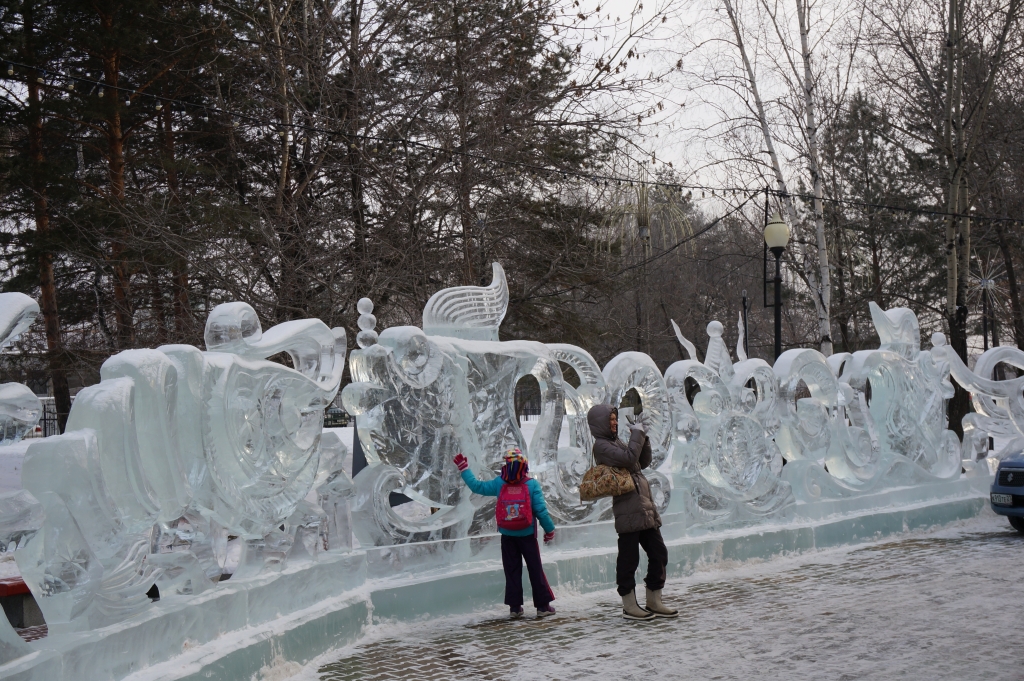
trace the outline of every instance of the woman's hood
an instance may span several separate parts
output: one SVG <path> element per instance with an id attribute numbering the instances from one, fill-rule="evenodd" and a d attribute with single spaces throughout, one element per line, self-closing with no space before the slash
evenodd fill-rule
<path id="1" fill-rule="evenodd" d="M 588 413 L 587 418 L 589 427 L 592 434 L 595 438 L 611 440 L 616 440 L 618 435 L 612 433 L 609 421 L 611 413 L 617 410 L 613 407 L 606 404 L 598 404 L 591 408 Z"/>

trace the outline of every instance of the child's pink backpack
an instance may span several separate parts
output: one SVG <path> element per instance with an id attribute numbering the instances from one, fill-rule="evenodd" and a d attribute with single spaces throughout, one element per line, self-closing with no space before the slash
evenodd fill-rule
<path id="1" fill-rule="evenodd" d="M 503 484 L 497 499 L 496 514 L 497 526 L 502 529 L 517 531 L 526 529 L 532 526 L 533 522 L 532 506 L 529 489 L 525 482 L 517 484 Z"/>

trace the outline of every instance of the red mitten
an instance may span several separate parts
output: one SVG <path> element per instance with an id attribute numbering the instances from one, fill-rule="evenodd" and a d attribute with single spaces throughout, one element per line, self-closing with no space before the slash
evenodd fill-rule
<path id="1" fill-rule="evenodd" d="M 461 452 L 454 457 L 453 461 L 459 470 L 460 472 L 465 470 L 470 466 L 467 459 Z"/>
<path id="2" fill-rule="evenodd" d="M 545 544 L 549 543 L 553 540 L 555 535 L 555 531 L 553 529 L 552 531 L 544 534 L 543 536 L 543 540 Z"/>

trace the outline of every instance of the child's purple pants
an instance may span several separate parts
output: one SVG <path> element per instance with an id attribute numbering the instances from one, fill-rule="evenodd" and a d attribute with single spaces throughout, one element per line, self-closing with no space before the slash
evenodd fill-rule
<path id="1" fill-rule="evenodd" d="M 540 609 L 546 608 L 555 597 L 547 581 L 543 570 L 536 533 L 522 537 L 501 535 L 502 558 L 506 579 L 505 602 L 513 611 L 523 606 L 522 561 L 525 559 L 532 589 L 534 605 Z"/>

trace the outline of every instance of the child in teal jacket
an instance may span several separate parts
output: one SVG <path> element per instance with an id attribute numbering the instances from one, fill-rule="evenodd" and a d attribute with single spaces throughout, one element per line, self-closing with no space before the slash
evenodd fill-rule
<path id="1" fill-rule="evenodd" d="M 533 525 L 521 530 L 514 530 L 500 527 L 503 566 L 506 578 L 505 604 L 509 606 L 512 619 L 523 616 L 522 561 L 526 561 L 538 617 L 553 615 L 556 610 L 549 604 L 555 597 L 544 575 L 536 533 L 536 520 L 545 531 L 544 540 L 546 544 L 554 538 L 555 526 L 548 512 L 540 485 L 536 480 L 528 477 L 528 462 L 519 449 L 508 451 L 499 477 L 486 481 L 479 481 L 468 467 L 468 461 L 464 455 L 458 454 L 454 459 L 463 479 L 472 492 L 480 495 L 497 497 L 505 484 L 526 484 L 535 521 Z"/>

